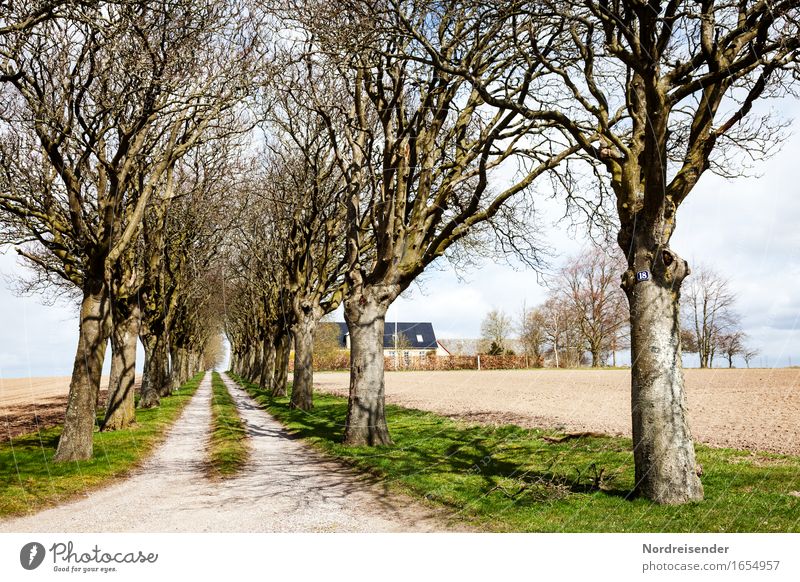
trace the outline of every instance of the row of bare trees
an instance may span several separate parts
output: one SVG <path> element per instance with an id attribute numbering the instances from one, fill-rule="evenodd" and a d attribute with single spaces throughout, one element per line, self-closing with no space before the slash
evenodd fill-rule
<path id="1" fill-rule="evenodd" d="M 522 347 L 534 366 L 543 366 L 546 353 L 551 356 L 556 367 L 574 367 L 583 364 L 584 353 L 590 355 L 592 368 L 606 365 L 609 355 L 615 365 L 616 350 L 628 348 L 629 315 L 624 294 L 619 285 L 619 273 L 624 270 L 622 262 L 610 257 L 600 249 L 588 249 L 565 261 L 565 265 L 557 272 L 547 298 L 543 304 L 532 309 L 524 308 L 521 314 L 517 329 Z"/>
<path id="2" fill-rule="evenodd" d="M 612 365 L 616 366 L 616 351 L 629 348 L 629 315 L 624 295 L 619 287 L 618 275 L 622 266 L 599 249 L 591 249 L 567 259 L 564 266 L 556 273 L 546 300 L 539 306 L 532 308 L 524 307 L 516 323 L 502 311 L 494 310 L 486 314 L 481 327 L 481 335 L 486 353 L 497 354 L 508 352 L 509 340 L 514 333 L 518 333 L 519 345 L 534 367 L 542 367 L 547 356 L 555 367 L 576 367 L 584 364 L 584 355 L 589 354 L 591 367 L 607 365 L 610 356 Z M 741 329 L 741 318 L 734 308 L 736 296 L 727 280 L 709 267 L 698 267 L 682 295 L 682 317 L 681 348 L 683 353 L 698 353 L 700 368 L 712 367 L 715 356 L 724 356 L 729 367 L 733 367 L 734 358 L 741 357 L 747 365 L 760 352 L 748 344 L 747 334 Z"/>
<path id="3" fill-rule="evenodd" d="M 570 215 L 598 228 L 616 224 L 631 325 L 633 430 L 637 491 L 662 503 L 682 503 L 703 497 L 688 426 L 680 358 L 680 286 L 689 273 L 688 264 L 669 246 L 678 210 L 705 171 L 738 174 L 738 151 L 754 157 L 766 154 L 779 136 L 780 121 L 752 114 L 755 102 L 791 91 L 798 55 L 797 2 L 638 2 L 438 2 L 392 0 L 353 2 L 291 1 L 281 15 L 290 55 L 305 74 L 302 102 L 321 122 L 343 190 L 344 281 L 340 289 L 351 340 L 351 382 L 345 441 L 354 444 L 390 444 L 384 413 L 382 340 L 385 315 L 390 304 L 428 265 L 459 247 L 469 249 L 493 233 L 503 250 L 520 250 L 534 238 L 520 233 L 522 201 L 545 180 L 567 201 Z M 580 326 L 597 358 L 603 350 L 604 321 L 584 302 Z M 568 285 L 570 301 L 583 302 L 582 290 Z M 300 361 L 300 378 L 309 367 Z"/>
<path id="4" fill-rule="evenodd" d="M 205 288 L 212 284 L 206 270 L 216 247 L 213 241 L 230 160 L 215 154 L 215 148 L 238 131 L 237 105 L 241 100 L 241 78 L 254 47 L 244 25 L 242 8 L 227 2 L 196 0 L 118 1 L 4 3 L 0 9 L 0 89 L 0 241 L 12 244 L 35 274 L 27 283 L 29 291 L 53 286 L 79 300 L 79 335 L 64 425 L 55 459 L 65 461 L 91 458 L 95 410 L 106 346 L 111 339 L 112 369 L 104 429 L 125 428 L 133 419 L 136 342 L 142 340 L 146 355 L 140 406 L 152 406 L 201 366 L 203 348 L 214 332 L 208 317 L 216 311 Z"/>
<path id="5" fill-rule="evenodd" d="M 700 368 L 711 368 L 716 356 L 723 356 L 727 361 L 728 367 L 733 367 L 734 358 L 741 357 L 749 368 L 750 362 L 760 351 L 749 344 L 747 335 L 741 328 L 741 317 L 735 309 L 736 297 L 728 280 L 709 267 L 700 267 L 689 281 L 682 297 L 683 316 L 681 337 L 683 353 L 698 353 Z"/>
<path id="6" fill-rule="evenodd" d="M 217 244 L 213 232 L 187 245 L 194 251 L 216 246 L 225 276 L 200 291 L 145 282 L 139 296 L 155 298 L 145 306 L 170 305 L 149 327 L 148 377 L 160 378 L 167 358 L 164 337 L 198 310 L 174 308 L 172 301 L 221 293 L 234 370 L 276 393 L 285 392 L 290 336 L 295 341 L 294 407 L 311 407 L 313 331 L 322 315 L 343 304 L 351 345 L 350 391 L 344 439 L 348 444 L 387 445 L 392 443 L 384 414 L 383 337 L 388 306 L 431 264 L 444 259 L 462 261 L 493 248 L 538 266 L 541 249 L 533 203 L 542 192 L 564 199 L 568 218 L 596 233 L 615 229 L 631 328 L 633 434 L 637 492 L 660 503 L 682 503 L 703 498 L 688 426 L 680 356 L 680 291 L 690 267 L 669 245 L 679 208 L 706 171 L 739 174 L 743 157 L 762 158 L 780 139 L 781 121 L 754 113 L 756 102 L 793 91 L 798 69 L 798 0 L 691 3 L 687 0 L 511 0 L 507 2 L 404 0 L 292 0 L 248 5 L 231 0 L 121 1 L 66 3 L 19 15 L 4 6 L 0 31 L 2 59 L 4 167 L 14 168 L 1 182 L 4 217 L 18 217 L 7 240 L 32 245 L 28 258 L 50 275 L 70 282 L 82 295 L 81 334 L 60 458 L 84 458 L 91 449 L 90 401 L 99 380 L 106 321 L 114 321 L 116 278 L 125 298 L 129 273 L 123 265 L 140 240 L 167 249 L 175 236 L 162 225 L 184 182 L 181 168 L 192 168 L 205 180 L 218 178 L 185 161 L 196 151 L 228 154 L 222 169 L 236 191 L 219 216 L 236 219 Z M 604 284 L 580 270 L 565 274 L 563 300 L 577 306 L 589 350 L 601 360 L 608 324 L 591 298 Z M 140 275 L 146 279 L 157 260 L 153 254 Z M 184 357 L 176 343 L 173 361 Z M 208 188 L 225 190 L 225 180 Z"/>

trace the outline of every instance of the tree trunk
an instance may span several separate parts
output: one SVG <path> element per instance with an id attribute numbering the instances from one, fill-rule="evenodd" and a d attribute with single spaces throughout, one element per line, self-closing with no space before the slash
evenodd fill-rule
<path id="1" fill-rule="evenodd" d="M 178 380 L 173 387 L 177 389 L 185 383 L 192 376 L 195 365 L 194 353 L 187 347 L 178 347 L 179 359 L 178 365 L 176 368 L 178 371 Z"/>
<path id="2" fill-rule="evenodd" d="M 240 364 L 241 358 L 238 350 L 233 349 L 233 346 L 231 349 L 231 356 L 230 369 L 236 374 L 241 376 L 241 369 Z"/>
<path id="3" fill-rule="evenodd" d="M 259 386 L 260 390 L 271 393 L 273 389 L 273 381 L 275 372 L 276 358 L 275 338 L 269 335 L 262 340 L 263 364 L 259 381 Z"/>
<path id="4" fill-rule="evenodd" d="M 350 381 L 348 407 L 344 438 L 344 443 L 352 445 L 388 445 L 392 443 L 385 417 L 383 339 L 386 313 L 389 305 L 388 301 L 380 302 L 367 292 L 349 297 L 345 302 L 345 318 L 348 326 L 351 350 Z"/>
<path id="5" fill-rule="evenodd" d="M 246 351 L 245 364 L 243 376 L 248 381 L 252 381 L 254 377 L 255 363 L 255 350 L 252 345 L 253 344 L 252 340 L 251 340 Z"/>
<path id="6" fill-rule="evenodd" d="M 160 373 L 161 375 L 161 381 L 159 389 L 159 395 L 162 397 L 167 397 L 171 395 L 173 390 L 172 381 L 172 377 L 175 371 L 170 365 L 169 358 L 169 344 L 165 337 L 164 340 L 158 343 L 156 348 L 158 352 L 158 355 L 156 361 L 161 367 Z"/>
<path id="7" fill-rule="evenodd" d="M 594 368 L 598 368 L 601 367 L 602 360 L 601 355 L 601 348 L 595 347 L 591 349 L 592 364 L 590 365 Z"/>
<path id="8" fill-rule="evenodd" d="M 153 334 L 142 337 L 142 341 L 145 351 L 145 359 L 141 392 L 139 407 L 145 409 L 159 406 L 163 386 L 167 379 L 165 373 L 166 361 L 166 343 L 160 335 Z"/>
<path id="9" fill-rule="evenodd" d="M 179 369 L 181 381 L 178 383 L 178 387 L 182 385 L 191 377 L 195 364 L 195 357 L 193 351 L 189 348 L 184 348 L 184 355 Z"/>
<path id="10" fill-rule="evenodd" d="M 693 444 L 687 420 L 687 403 L 680 357 L 679 292 L 681 282 L 689 272 L 687 263 L 667 249 L 652 253 L 641 249 L 635 253 L 634 266 L 623 276 L 623 286 L 629 298 L 631 326 L 632 386 L 632 426 L 637 493 L 660 504 L 677 504 L 703 499 L 703 489 L 698 476 Z M 635 272 L 651 271 L 647 280 L 636 282 Z"/>
<path id="11" fill-rule="evenodd" d="M 171 376 L 171 387 L 174 391 L 180 384 L 180 373 L 181 359 L 177 345 L 170 346 L 169 353 L 170 367 L 172 371 Z"/>
<path id="12" fill-rule="evenodd" d="M 294 340 L 294 368 L 290 407 L 310 411 L 313 406 L 313 360 L 314 336 L 318 321 L 317 314 L 312 311 L 308 313 L 301 310 L 296 315 L 296 322 L 292 329 Z"/>
<path id="13" fill-rule="evenodd" d="M 252 350 L 253 356 L 252 365 L 248 381 L 254 382 L 258 380 L 262 374 L 263 364 L 263 351 L 258 340 L 254 340 Z"/>
<path id="14" fill-rule="evenodd" d="M 272 395 L 278 397 L 285 397 L 288 393 L 288 367 L 290 351 L 290 339 L 288 333 L 284 332 L 279 332 L 275 345 L 276 354 L 275 365 L 275 369 L 273 378 Z"/>
<path id="15" fill-rule="evenodd" d="M 95 420 L 97 395 L 99 391 L 108 335 L 109 298 L 106 287 L 100 283 L 87 283 L 83 293 L 80 311 L 79 338 L 73 369 L 63 430 L 59 440 L 54 460 L 59 462 L 91 459 L 93 452 L 93 435 Z"/>
<path id="16" fill-rule="evenodd" d="M 140 310 L 135 301 L 131 304 L 124 306 L 114 319 L 114 326 L 111 337 L 112 351 L 111 373 L 109 387 L 108 399 L 105 416 L 102 426 L 103 431 L 124 429 L 135 422 L 135 412 L 134 389 L 137 340 L 139 335 L 140 319 Z"/>

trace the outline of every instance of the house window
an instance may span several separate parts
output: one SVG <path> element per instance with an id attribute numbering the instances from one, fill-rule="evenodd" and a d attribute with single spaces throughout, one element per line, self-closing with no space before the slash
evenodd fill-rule
<path id="1" fill-rule="evenodd" d="M 421 334 L 417 334 L 416 336 L 417 342 L 423 342 L 423 336 Z"/>

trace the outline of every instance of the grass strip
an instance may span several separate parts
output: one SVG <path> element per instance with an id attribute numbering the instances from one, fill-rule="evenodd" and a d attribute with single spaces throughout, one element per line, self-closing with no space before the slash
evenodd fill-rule
<path id="1" fill-rule="evenodd" d="M 226 478 L 236 475 L 247 462 L 249 455 L 248 438 L 245 426 L 239 414 L 234 401 L 227 389 L 218 372 L 212 372 L 212 398 L 211 402 L 212 418 L 212 431 L 208 449 L 208 462 L 210 475 Z"/>
<path id="2" fill-rule="evenodd" d="M 538 532 L 799 532 L 800 524 L 800 457 L 696 446 L 698 460 L 703 469 L 705 501 L 681 506 L 658 506 L 644 499 L 630 499 L 635 480 L 630 438 L 617 437 L 585 437 L 552 444 L 541 438 L 558 434 L 511 425 L 499 426 L 469 424 L 423 411 L 388 405 L 386 411 L 394 447 L 349 447 L 341 444 L 348 399 L 317 393 L 311 413 L 288 408 L 288 398 L 271 398 L 268 394 L 234 376 L 257 402 L 283 423 L 287 429 L 329 455 L 376 476 L 395 488 L 446 508 L 465 521 L 485 531 Z"/>
<path id="3" fill-rule="evenodd" d="M 129 428 L 117 431 L 94 433 L 94 456 L 91 460 L 60 463 L 53 463 L 53 458 L 62 426 L 20 436 L 0 445 L 0 517 L 32 513 L 108 484 L 127 475 L 142 462 L 163 439 L 167 430 L 177 419 L 196 391 L 203 377 L 202 372 L 188 381 L 169 397 L 162 398 L 160 407 L 136 411 L 136 423 Z M 104 410 L 97 413 L 102 418 Z"/>

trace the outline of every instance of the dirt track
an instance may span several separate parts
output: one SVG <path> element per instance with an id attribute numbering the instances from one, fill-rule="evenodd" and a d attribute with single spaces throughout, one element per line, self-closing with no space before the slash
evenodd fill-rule
<path id="1" fill-rule="evenodd" d="M 485 423 L 513 423 L 531 427 L 554 428 L 567 431 L 594 431 L 630 436 L 630 372 L 622 370 L 513 370 L 509 371 L 408 372 L 389 372 L 386 376 L 386 393 L 388 402 L 431 411 L 457 418 Z M 711 445 L 800 455 L 800 369 L 706 370 L 685 370 L 691 428 L 695 439 Z M 315 376 L 316 389 L 347 395 L 348 373 L 320 373 Z"/>
<path id="2" fill-rule="evenodd" d="M 207 374 L 197 393 L 170 431 L 168 437 L 147 462 L 128 479 L 89 494 L 83 498 L 31 515 L 0 522 L 0 532 L 302 532 L 442 531 L 464 529 L 445 512 L 428 509 L 408 498 L 388 491 L 387 485 L 353 471 L 320 455 L 287 433 L 280 424 L 254 403 L 244 392 L 229 381 L 228 386 L 245 423 L 250 440 L 251 456 L 242 473 L 230 479 L 208 478 L 205 447 L 210 431 L 211 374 Z"/>

